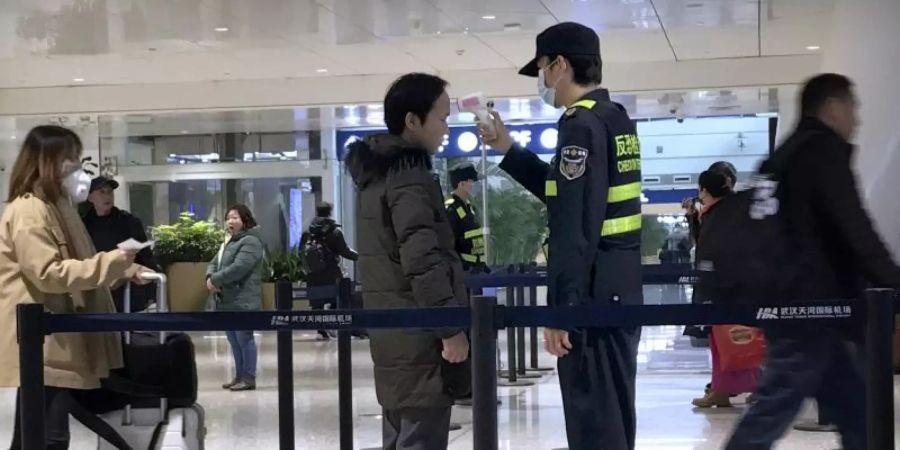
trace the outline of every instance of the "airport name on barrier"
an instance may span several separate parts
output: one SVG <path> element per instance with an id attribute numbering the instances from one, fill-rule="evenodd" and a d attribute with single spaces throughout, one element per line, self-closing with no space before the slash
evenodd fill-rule
<path id="1" fill-rule="evenodd" d="M 756 317 L 759 320 L 805 319 L 819 319 L 848 318 L 852 316 L 852 307 L 848 305 L 842 306 L 803 306 L 781 307 L 763 307 L 758 309 Z"/>
<path id="2" fill-rule="evenodd" d="M 287 326 L 300 323 L 309 324 L 350 325 L 353 323 L 353 316 L 349 314 L 332 315 L 326 314 L 291 313 L 293 314 L 275 314 L 272 316 L 271 323 L 272 326 Z"/>

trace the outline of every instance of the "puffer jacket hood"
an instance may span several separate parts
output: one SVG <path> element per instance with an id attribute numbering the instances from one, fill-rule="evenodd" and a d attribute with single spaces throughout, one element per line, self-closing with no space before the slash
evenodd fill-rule
<path id="1" fill-rule="evenodd" d="M 261 234 L 261 226 L 257 226 L 249 229 L 243 230 L 232 238 L 231 240 L 238 240 L 243 239 L 249 236 L 253 236 L 262 243 L 263 242 Z"/>
<path id="2" fill-rule="evenodd" d="M 425 149 L 411 145 L 398 136 L 389 134 L 371 135 L 364 140 L 356 141 L 348 146 L 349 150 L 345 160 L 347 169 L 357 186 L 362 189 L 373 181 L 385 179 L 390 172 L 412 167 L 422 167 L 430 171 L 432 167 L 431 157 Z"/>

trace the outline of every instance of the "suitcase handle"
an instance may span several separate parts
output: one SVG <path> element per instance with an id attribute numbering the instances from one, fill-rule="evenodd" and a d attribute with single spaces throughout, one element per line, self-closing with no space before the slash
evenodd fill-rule
<path id="1" fill-rule="evenodd" d="M 167 297 L 167 285 L 168 281 L 167 277 L 164 273 L 150 272 L 143 272 L 140 277 L 145 280 L 157 282 L 157 304 L 159 312 L 169 312 L 169 305 Z M 125 313 L 131 313 L 131 287 L 132 283 L 130 281 L 126 283 L 123 303 L 123 308 Z M 160 398 L 160 423 L 168 423 L 168 399 Z M 125 406 L 124 425 L 129 425 L 132 423 L 131 412 L 131 404 Z M 126 345 L 131 344 L 131 332 L 125 332 L 124 337 Z M 160 332 L 160 344 L 165 345 L 167 334 L 164 332 Z"/>

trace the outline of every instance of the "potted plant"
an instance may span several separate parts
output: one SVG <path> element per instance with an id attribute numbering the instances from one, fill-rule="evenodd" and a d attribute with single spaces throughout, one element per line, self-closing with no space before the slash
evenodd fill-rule
<path id="1" fill-rule="evenodd" d="M 171 225 L 162 225 L 151 228 L 151 237 L 155 241 L 154 253 L 169 280 L 168 289 L 170 311 L 186 312 L 205 310 L 209 293 L 206 287 L 206 271 L 208 263 L 217 255 L 220 247 L 225 241 L 225 231 L 212 222 L 196 220 L 192 214 L 185 212 L 180 215 L 178 221 Z"/>
<path id="2" fill-rule="evenodd" d="M 297 250 L 286 252 L 278 252 L 270 254 L 265 258 L 263 266 L 262 304 L 263 310 L 274 310 L 276 306 L 275 303 L 275 283 L 280 279 L 285 278 L 289 280 L 292 284 L 304 281 L 305 277 L 298 252 Z"/>

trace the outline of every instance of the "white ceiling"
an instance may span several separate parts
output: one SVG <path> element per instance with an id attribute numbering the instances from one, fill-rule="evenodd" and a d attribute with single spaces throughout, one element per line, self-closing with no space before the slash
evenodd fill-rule
<path id="1" fill-rule="evenodd" d="M 534 54 L 534 36 L 542 29 L 560 21 L 575 20 L 593 27 L 600 33 L 604 61 L 618 63 L 808 54 L 807 46 L 824 46 L 834 0 L 169 0 L 1 0 L 0 5 L 0 88 L 193 82 L 216 80 L 256 80 L 391 74 L 417 70 L 438 71 L 513 69 L 526 63 Z"/>

